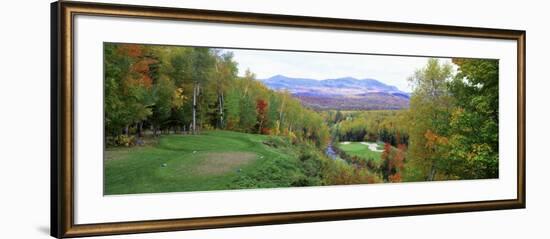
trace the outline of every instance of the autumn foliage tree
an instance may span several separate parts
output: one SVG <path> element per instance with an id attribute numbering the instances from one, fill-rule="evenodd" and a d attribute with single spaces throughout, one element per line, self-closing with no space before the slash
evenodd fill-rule
<path id="1" fill-rule="evenodd" d="M 439 144 L 431 144 L 429 141 L 432 135 L 440 137 L 444 137 L 448 135 L 450 117 L 453 106 L 454 100 L 448 89 L 448 83 L 452 76 L 452 66 L 448 63 L 442 64 L 438 59 L 429 59 L 425 67 L 416 71 L 414 75 L 409 79 L 413 86 L 413 92 L 410 101 L 410 107 L 407 113 L 407 122 L 409 137 L 409 142 L 407 170 L 407 176 L 409 181 L 430 181 L 435 180 L 438 174 L 445 175 L 449 173 L 443 165 L 447 165 L 449 157 L 442 157 L 442 150 Z"/>
<path id="2" fill-rule="evenodd" d="M 390 167 L 394 169 L 394 173 L 393 174 L 388 176 L 388 181 L 393 182 L 401 182 L 402 180 L 402 175 L 404 168 L 405 155 L 406 149 L 406 145 L 402 144 L 399 144 L 391 161 L 390 162 Z"/>
<path id="3" fill-rule="evenodd" d="M 152 84 L 151 73 L 148 69 L 149 65 L 155 63 L 154 60 L 146 56 L 145 51 L 142 47 L 135 45 L 122 45 L 118 46 L 108 45 L 105 48 L 105 123 L 106 131 L 115 135 L 125 134 L 129 135 L 131 126 L 135 124 L 139 124 L 153 114 L 152 113 L 151 105 L 155 102 L 151 95 L 151 88 Z"/>
<path id="4" fill-rule="evenodd" d="M 384 180 L 387 182 L 402 182 L 402 174 L 404 170 L 404 166 L 406 147 L 404 144 L 399 144 L 397 148 L 392 147 L 392 145 L 388 143 L 384 144 L 384 149 L 381 155 L 382 162 L 380 167 L 380 171 Z"/>
<path id="5" fill-rule="evenodd" d="M 267 123 L 267 112 L 268 104 L 265 100 L 261 99 L 257 99 L 256 103 L 256 107 L 258 124 L 258 133 L 263 134 L 269 134 L 269 129 L 264 127 Z"/>

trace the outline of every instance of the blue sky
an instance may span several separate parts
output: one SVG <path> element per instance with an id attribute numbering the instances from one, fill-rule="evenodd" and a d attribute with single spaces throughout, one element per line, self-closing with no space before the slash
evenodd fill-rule
<path id="1" fill-rule="evenodd" d="M 407 80 L 416 70 L 422 68 L 426 63 L 428 58 L 422 57 L 385 56 L 373 55 L 340 54 L 330 53 L 294 52 L 284 51 L 254 50 L 229 49 L 223 49 L 223 51 L 233 51 L 236 63 L 238 61 L 239 75 L 243 75 L 247 68 L 254 72 L 258 79 L 264 79 L 279 74 L 291 77 L 308 78 L 320 80 L 324 79 L 346 77 L 352 77 L 360 79 L 371 78 L 376 79 L 387 84 L 397 86 L 401 91 L 411 92 L 411 88 Z M 440 59 L 445 62 L 450 62 L 450 59 L 442 58 Z"/>

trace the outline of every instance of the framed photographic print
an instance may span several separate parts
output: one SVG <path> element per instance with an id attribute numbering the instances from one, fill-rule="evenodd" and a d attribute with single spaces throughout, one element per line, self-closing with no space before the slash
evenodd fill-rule
<path id="1" fill-rule="evenodd" d="M 52 84 L 51 229 L 53 237 L 70 237 L 352 219 L 521 208 L 525 207 L 525 31 L 235 12 L 75 2 L 57 2 L 51 4 L 52 28 Z"/>

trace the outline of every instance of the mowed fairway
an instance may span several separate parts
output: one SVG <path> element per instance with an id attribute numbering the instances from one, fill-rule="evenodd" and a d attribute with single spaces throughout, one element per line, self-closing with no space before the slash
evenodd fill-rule
<path id="1" fill-rule="evenodd" d="M 281 166 L 289 168 L 285 174 L 292 174 L 296 165 L 297 157 L 290 148 L 280 147 L 274 147 L 264 144 L 269 136 L 225 131 L 210 131 L 195 135 L 168 135 L 160 137 L 158 144 L 151 146 L 107 149 L 105 153 L 105 195 L 139 193 L 174 192 L 218 190 L 240 188 L 271 187 L 286 186 L 285 175 L 274 175 L 270 178 L 261 178 L 256 175 L 264 175 L 266 170 L 273 170 Z"/>
<path id="2" fill-rule="evenodd" d="M 338 148 L 343 151 L 347 154 L 351 156 L 354 156 L 365 159 L 371 159 L 375 162 L 380 162 L 380 160 L 381 152 L 376 152 L 369 149 L 368 145 L 363 144 L 360 142 L 349 142 L 347 143 L 340 143 L 338 144 Z M 379 149 L 383 147 L 381 144 L 377 144 Z"/>

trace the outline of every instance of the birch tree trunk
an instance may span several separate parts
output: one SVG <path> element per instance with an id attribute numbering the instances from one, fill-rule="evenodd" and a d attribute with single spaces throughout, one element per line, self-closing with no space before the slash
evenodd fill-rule
<path id="1" fill-rule="evenodd" d="M 428 176 L 427 181 L 433 181 L 435 177 L 436 171 L 436 169 L 434 164 L 433 162 Z"/>
<path id="2" fill-rule="evenodd" d="M 193 88 L 193 99 L 192 116 L 192 133 L 195 134 L 196 134 L 196 107 L 197 89 L 197 84 L 195 84 Z"/>
<path id="3" fill-rule="evenodd" d="M 139 123 L 136 123 L 136 134 L 138 138 L 141 138 L 143 136 L 142 129 L 143 122 L 140 121 Z"/>
<path id="4" fill-rule="evenodd" d="M 259 122 L 259 127 L 258 134 L 262 134 L 263 122 L 265 120 L 261 119 Z"/>
<path id="5" fill-rule="evenodd" d="M 220 124 L 219 126 L 220 128 L 224 128 L 224 118 L 223 107 L 224 103 L 223 92 L 220 92 L 218 97 L 219 103 L 219 120 Z"/>
<path id="6" fill-rule="evenodd" d="M 282 101 L 279 113 L 279 124 L 277 126 L 277 131 L 280 132 L 280 126 L 281 126 L 283 122 L 282 123 L 283 117 L 283 113 L 284 107 L 286 96 L 283 96 L 282 99 Z"/>
<path id="7" fill-rule="evenodd" d="M 203 122 L 201 121 L 203 120 L 201 116 L 202 115 L 199 115 L 198 120 L 198 126 L 199 124 L 198 128 L 196 122 L 195 125 L 197 135 L 199 132 L 200 134 L 201 127 Z M 197 83 L 197 90 L 196 94 L 197 102 L 199 101 L 199 96 L 200 98 L 201 92 L 200 83 Z M 195 107 L 196 108 L 198 108 L 199 103 L 198 105 L 196 102 Z"/>

